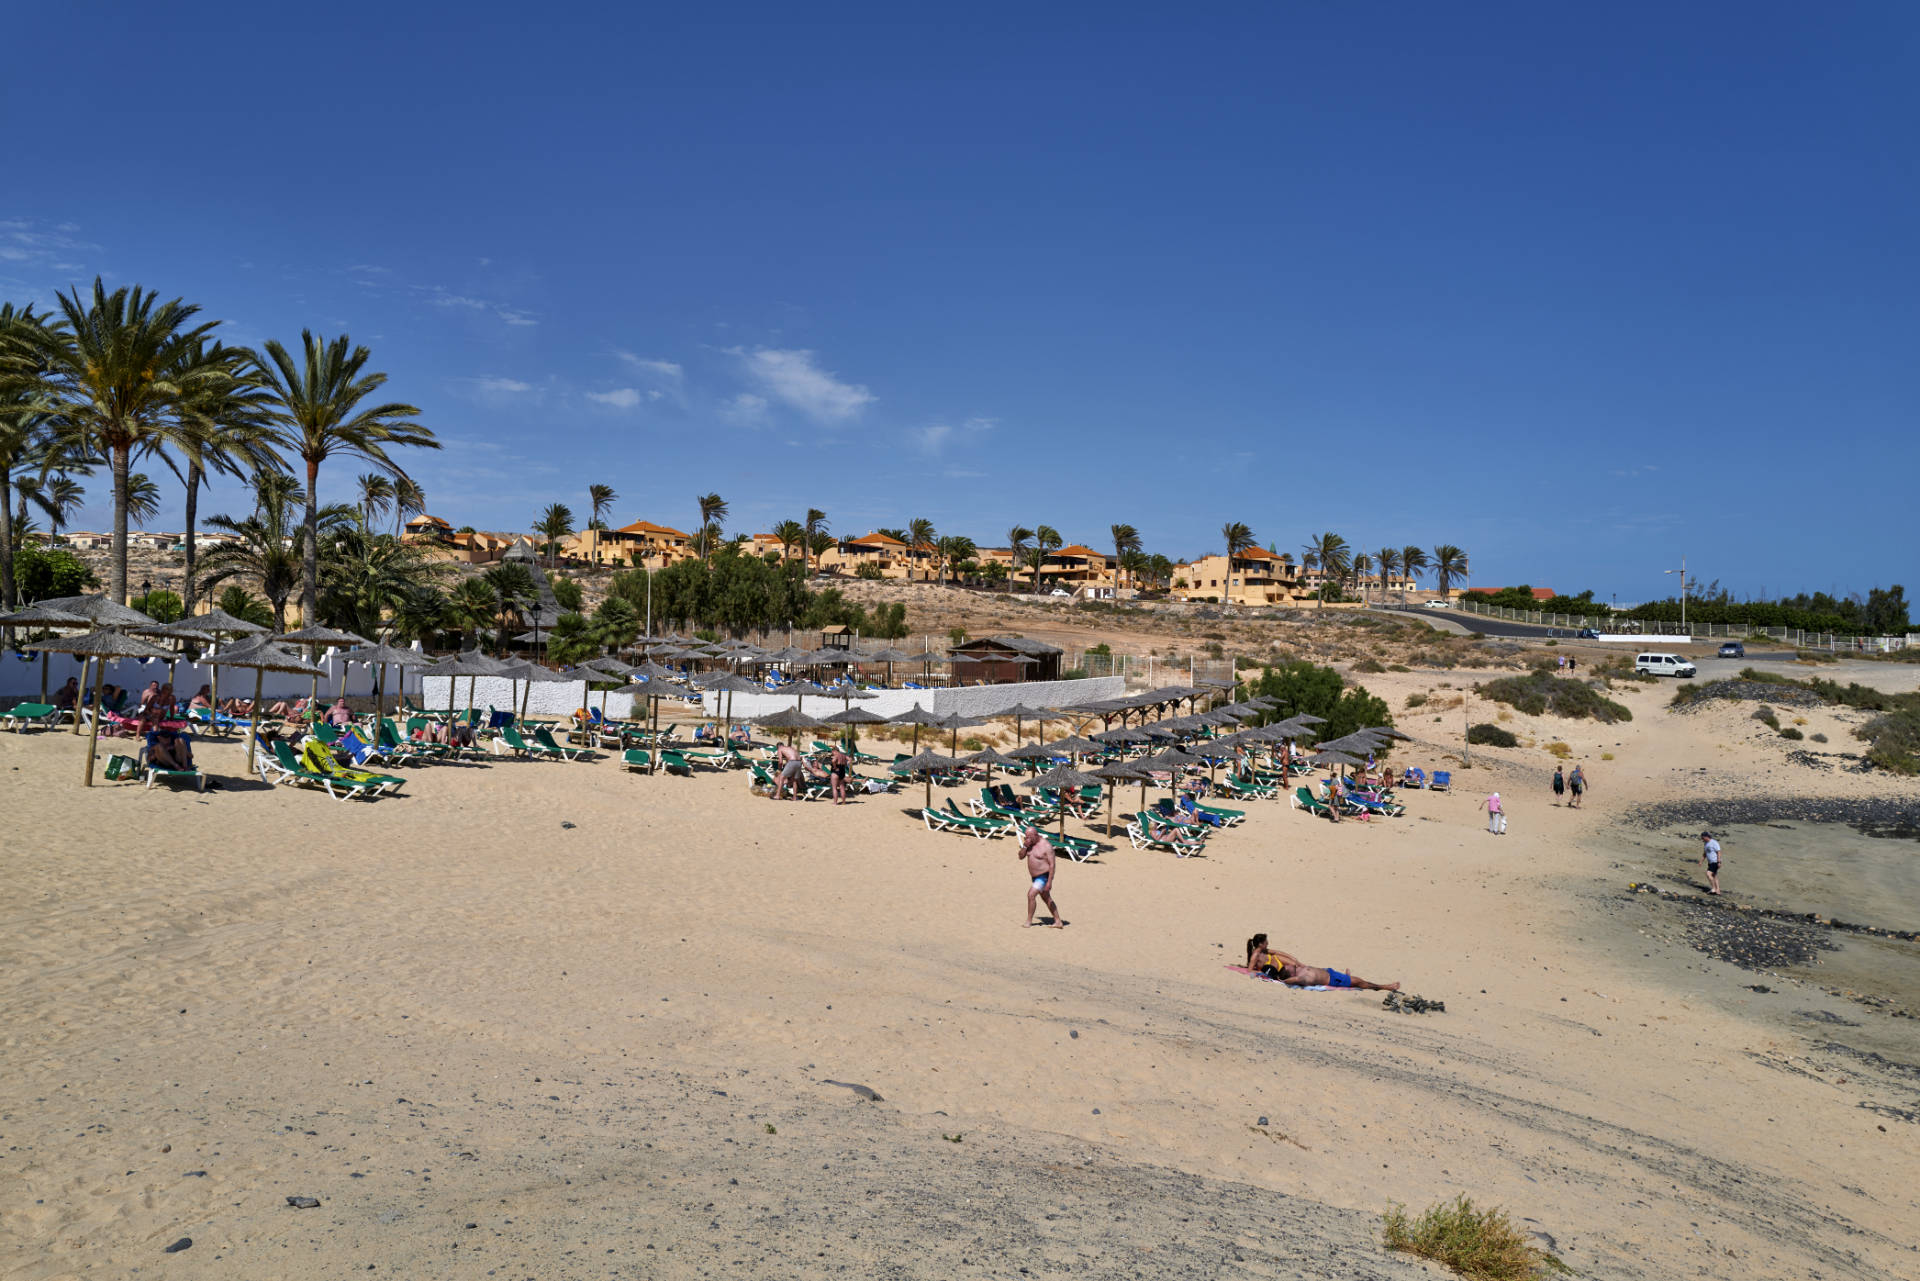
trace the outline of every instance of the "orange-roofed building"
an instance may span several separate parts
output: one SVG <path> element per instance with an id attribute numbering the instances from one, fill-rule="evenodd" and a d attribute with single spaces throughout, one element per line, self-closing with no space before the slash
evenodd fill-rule
<path id="1" fill-rule="evenodd" d="M 880 531 L 871 531 L 861 537 L 844 539 L 821 554 L 818 564 L 822 570 L 857 576 L 865 566 L 872 566 L 882 578 L 902 580 L 931 576 L 931 549 L 910 547 L 907 542 Z"/>

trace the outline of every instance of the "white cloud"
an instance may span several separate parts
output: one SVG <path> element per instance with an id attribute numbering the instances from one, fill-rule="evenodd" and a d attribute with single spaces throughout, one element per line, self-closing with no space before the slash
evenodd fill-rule
<path id="1" fill-rule="evenodd" d="M 532 384 L 520 380 L 508 378 L 487 377 L 476 380 L 476 386 L 482 392 L 495 394 L 524 393 L 533 390 Z"/>
<path id="2" fill-rule="evenodd" d="M 630 351 L 616 350 L 615 355 L 622 361 L 630 366 L 663 379 L 676 382 L 683 377 L 683 367 L 676 362 L 660 359 L 646 358 Z"/>
<path id="3" fill-rule="evenodd" d="M 412 286 L 417 291 L 424 294 L 436 306 L 465 309 L 490 313 L 504 323 L 514 326 L 532 326 L 540 323 L 534 314 L 494 300 L 453 293 L 442 286 Z"/>
<path id="4" fill-rule="evenodd" d="M 966 419 L 963 424 L 964 429 L 973 432 L 982 432 L 992 430 L 998 425 L 999 419 L 977 416 Z"/>
<path id="5" fill-rule="evenodd" d="M 587 399 L 612 408 L 630 410 L 639 406 L 642 394 L 635 388 L 625 387 L 597 393 L 591 392 L 586 394 Z"/>
<path id="6" fill-rule="evenodd" d="M 765 420 L 769 402 L 766 398 L 752 393 L 742 393 L 721 404 L 720 410 L 722 417 L 732 422 L 746 424 L 758 424 Z"/>
<path id="7" fill-rule="evenodd" d="M 935 424 L 918 429 L 918 435 L 921 449 L 928 454 L 938 454 L 954 430 L 946 424 Z"/>
<path id="8" fill-rule="evenodd" d="M 877 399 L 867 387 L 841 381 L 830 372 L 819 368 L 812 351 L 762 348 L 749 352 L 736 350 L 746 364 L 749 375 L 771 398 L 821 422 L 849 421 Z"/>

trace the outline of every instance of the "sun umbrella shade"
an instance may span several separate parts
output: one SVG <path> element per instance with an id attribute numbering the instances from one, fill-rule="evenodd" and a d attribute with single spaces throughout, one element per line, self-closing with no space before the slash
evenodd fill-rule
<path id="1" fill-rule="evenodd" d="M 824 722 L 793 709 L 782 709 L 763 715 L 750 718 L 752 722 L 764 728 L 791 729 L 818 728 Z"/>
<path id="2" fill-rule="evenodd" d="M 1103 744 L 1078 737 L 1070 737 L 1043 745 L 1054 755 L 1099 753 L 1105 750 Z"/>
<path id="3" fill-rule="evenodd" d="M 89 658 L 169 659 L 174 657 L 173 652 L 114 631 L 100 631 L 65 637 L 55 637 L 25 645 L 25 650 L 68 653 Z"/>
<path id="4" fill-rule="evenodd" d="M 365 638 L 353 633 L 316 625 L 274 637 L 278 642 L 335 646 L 342 645 L 364 645 L 369 643 Z"/>
<path id="5" fill-rule="evenodd" d="M 932 727 L 943 727 L 943 719 L 928 709 L 917 705 L 907 711 L 888 718 L 892 724 L 915 724 Z"/>
<path id="6" fill-rule="evenodd" d="M 1311 757 L 1308 763 L 1315 766 L 1342 765 L 1353 767 L 1364 765 L 1364 761 L 1343 752 L 1333 751 L 1322 751 Z"/>
<path id="7" fill-rule="evenodd" d="M 1148 771 L 1140 769 L 1132 762 L 1101 767 L 1090 772 L 1096 779 L 1112 782 L 1130 782 L 1151 781 L 1151 775 Z"/>
<path id="8" fill-rule="evenodd" d="M 853 706 L 822 718 L 822 723 L 841 725 L 865 725 L 890 723 L 887 717 L 857 706 Z"/>
<path id="9" fill-rule="evenodd" d="M 421 666 L 431 662 L 431 657 L 419 651 L 378 644 L 373 644 L 338 655 L 347 661 L 369 664 L 388 664 L 410 666 Z"/>
<path id="10" fill-rule="evenodd" d="M 1099 777 L 1093 774 L 1077 770 L 1069 766 L 1062 766 L 1024 781 L 1022 785 L 1031 788 L 1045 788 L 1066 789 L 1097 785 L 1102 781 Z"/>
<path id="11" fill-rule="evenodd" d="M 962 762 L 956 758 L 927 750 L 894 766 L 894 770 L 917 773 L 958 768 Z"/>
<path id="12" fill-rule="evenodd" d="M 717 693 L 765 693 L 764 687 L 759 683 L 728 673 L 721 673 L 717 679 L 700 682 L 707 690 Z"/>
<path id="13" fill-rule="evenodd" d="M 856 661 L 872 663 L 900 663 L 918 661 L 916 656 L 908 654 L 895 648 L 884 648 L 870 653 L 856 656 Z"/>
<path id="14" fill-rule="evenodd" d="M 46 626 L 87 626 L 90 620 L 79 614 L 42 605 L 35 605 L 10 614 L 0 615 L 0 625 L 13 626 L 39 625 Z"/>
<path id="15" fill-rule="evenodd" d="M 987 718 L 970 716 L 956 713 L 940 719 L 934 727 L 952 730 L 976 727 L 987 723 Z"/>
<path id="16" fill-rule="evenodd" d="M 1091 740 L 1101 744 L 1117 745 L 1146 741 L 1150 736 L 1136 729 L 1120 728 L 1091 735 Z"/>
<path id="17" fill-rule="evenodd" d="M 970 765 L 988 765 L 1009 768 L 1017 768 L 1025 762 L 1002 753 L 992 748 L 987 748 L 963 758 L 964 763 Z"/>
<path id="18" fill-rule="evenodd" d="M 57 610 L 82 617 L 94 626 L 117 627 L 156 626 L 159 620 L 112 600 L 103 595 L 85 595 L 50 599 L 38 602 L 39 607 Z"/>
<path id="19" fill-rule="evenodd" d="M 269 628 L 234 616 L 217 607 L 205 613 L 187 616 L 175 622 L 144 630 L 152 634 L 213 637 L 228 635 L 251 635 L 269 632 Z"/>
<path id="20" fill-rule="evenodd" d="M 681 674 L 652 661 L 648 661 L 630 669 L 628 675 L 646 680 L 678 681 Z"/>
<path id="21" fill-rule="evenodd" d="M 1051 760 L 1061 754 L 1050 746 L 1037 744 L 1029 744 L 1015 749 L 1007 754 L 1011 757 L 1022 761 L 1037 760 Z"/>

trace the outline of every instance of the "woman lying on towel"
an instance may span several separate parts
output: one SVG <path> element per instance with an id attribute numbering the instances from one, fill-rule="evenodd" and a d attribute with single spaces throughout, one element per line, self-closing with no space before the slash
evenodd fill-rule
<path id="1" fill-rule="evenodd" d="M 1255 935 L 1247 941 L 1247 968 L 1257 974 L 1277 980 L 1290 986 L 1348 988 L 1359 990 L 1398 991 L 1400 983 L 1378 984 L 1338 970 L 1309 966 L 1290 955 L 1269 948 L 1267 934 L 1263 932 Z"/>

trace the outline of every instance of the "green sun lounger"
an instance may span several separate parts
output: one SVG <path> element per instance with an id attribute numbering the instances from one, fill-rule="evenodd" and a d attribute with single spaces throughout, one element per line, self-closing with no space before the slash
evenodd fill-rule
<path id="1" fill-rule="evenodd" d="M 0 727 L 18 732 L 30 727 L 53 728 L 61 715 L 60 710 L 50 704 L 34 703 L 18 703 L 0 718 Z"/>
<path id="2" fill-rule="evenodd" d="M 271 755 L 256 753 L 255 761 L 264 781 L 274 784 L 288 784 L 321 787 L 332 798 L 343 801 L 357 797 L 371 796 L 373 790 L 369 785 L 345 782 L 307 769 L 294 755 L 289 745 L 282 740 L 272 743 Z"/>
<path id="3" fill-rule="evenodd" d="M 622 764 L 625 769 L 631 772 L 647 772 L 651 765 L 651 758 L 649 753 L 642 749 L 625 749 L 622 754 Z"/>
<path id="4" fill-rule="evenodd" d="M 523 758 L 548 759 L 563 759 L 557 748 L 549 747 L 536 741 L 527 741 L 515 725 L 505 725 L 500 728 L 500 737 L 515 754 Z"/>
<path id="5" fill-rule="evenodd" d="M 1159 849 L 1175 853 L 1177 857 L 1187 857 L 1203 849 L 1204 839 L 1196 832 L 1190 834 L 1185 830 L 1142 811 L 1137 813 L 1127 826 L 1129 840 L 1135 849 Z"/>
<path id="6" fill-rule="evenodd" d="M 562 745 L 554 739 L 549 729 L 542 725 L 534 730 L 533 737 L 535 743 L 566 760 L 570 761 L 578 759 L 583 753 L 584 749 Z"/>
<path id="7" fill-rule="evenodd" d="M 949 797 L 946 810 L 933 805 L 922 809 L 923 820 L 929 831 L 958 832 L 983 840 L 1002 836 L 1013 830 L 1013 825 L 1003 820 L 967 815 L 958 811 Z"/>

